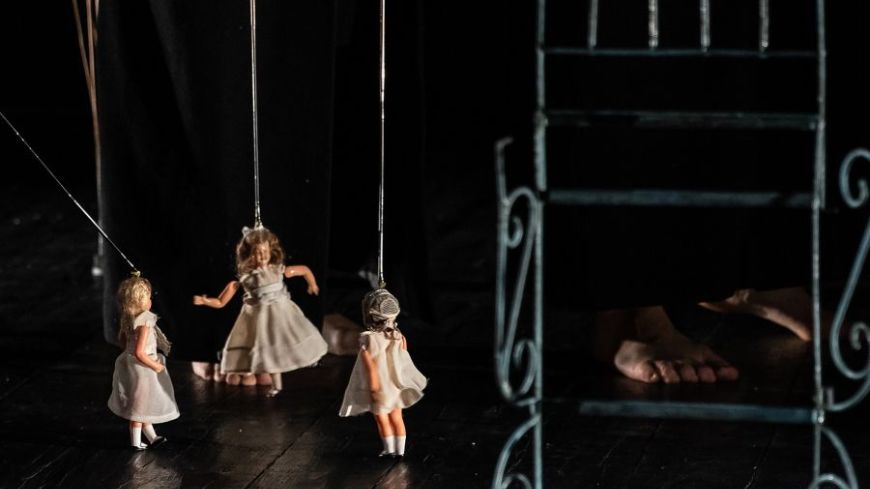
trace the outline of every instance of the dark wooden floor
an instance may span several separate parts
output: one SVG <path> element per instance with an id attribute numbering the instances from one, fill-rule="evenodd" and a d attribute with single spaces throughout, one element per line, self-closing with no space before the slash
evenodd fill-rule
<path id="1" fill-rule="evenodd" d="M 49 197 L 24 209 L 4 200 L 0 213 L 0 488 L 206 487 L 213 488 L 484 488 L 490 485 L 496 457 L 511 429 L 519 424 L 520 414 L 503 404 L 497 396 L 488 348 L 445 347 L 446 342 L 415 341 L 414 358 L 431 383 L 421 403 L 405 412 L 409 431 L 408 455 L 402 460 L 378 459 L 379 443 L 371 417 L 339 418 L 336 414 L 353 358 L 328 356 L 322 366 L 286 374 L 284 394 L 267 400 L 262 389 L 224 386 L 197 379 L 185 362 L 171 362 L 169 366 L 183 417 L 156 428 L 171 440 L 157 449 L 138 453 L 127 451 L 127 424 L 106 409 L 116 348 L 101 341 L 99 287 L 89 276 L 94 234 L 64 201 Z M 545 488 L 760 488 L 807 487 L 811 477 L 812 428 L 767 424 L 577 417 L 576 401 L 579 397 L 747 402 L 775 405 L 810 405 L 809 347 L 777 329 L 756 320 L 708 316 L 697 320 L 710 326 L 700 334 L 743 369 L 740 382 L 718 385 L 646 386 L 620 378 L 581 359 L 571 341 L 549 336 L 546 376 Z M 848 415 L 833 416 L 832 423 L 847 444 L 863 484 L 870 487 L 870 442 L 865 408 Z M 528 467 L 528 442 L 520 444 L 510 467 Z M 830 449 L 826 449 L 825 466 L 840 473 Z M 492 328 L 491 324 L 448 326 L 448 332 L 463 327 Z"/>

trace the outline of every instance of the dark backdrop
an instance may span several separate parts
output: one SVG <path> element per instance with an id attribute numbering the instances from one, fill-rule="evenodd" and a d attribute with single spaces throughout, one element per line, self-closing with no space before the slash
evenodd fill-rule
<path id="1" fill-rule="evenodd" d="M 155 286 L 155 307 L 175 340 L 180 358 L 209 359 L 219 349 L 240 306 L 239 296 L 222 311 L 191 306 L 192 294 L 216 295 L 235 274 L 233 254 L 243 226 L 253 226 L 253 188 L 249 7 L 245 1 L 133 2 L 102 1 L 99 24 L 98 89 L 101 112 L 105 227 Z M 307 264 L 319 278 L 325 277 L 332 144 L 333 78 L 335 9 L 332 2 L 259 1 L 257 7 L 260 186 L 263 223 L 279 236 L 291 262 Z M 105 313 L 107 339 L 115 330 L 112 297 L 117 281 L 129 271 L 113 252 L 107 258 Z M 308 297 L 300 283 L 291 291 L 312 320 L 319 323 L 320 313 L 316 300 Z"/>
<path id="2" fill-rule="evenodd" d="M 242 226 L 252 222 L 248 1 L 101 1 L 98 71 L 103 135 L 105 221 L 110 232 L 157 287 L 156 305 L 183 358 L 212 359 L 238 311 L 238 300 L 221 312 L 189 305 L 193 293 L 215 294 L 234 276 L 232 254 Z M 528 181 L 533 69 L 533 7 L 486 0 L 455 6 L 419 0 L 390 2 L 388 9 L 387 280 L 407 311 L 441 333 L 486 341 L 490 335 L 495 225 L 492 143 L 506 134 L 518 138 L 510 160 L 514 182 Z M 263 218 L 279 234 L 293 262 L 311 265 L 329 294 L 329 286 L 374 265 L 377 187 L 377 1 L 300 2 L 258 1 L 260 136 Z M 547 295 L 551 308 L 595 308 L 717 296 L 737 286 L 800 284 L 809 272 L 807 214 L 775 213 L 549 209 L 547 225 Z M 722 140 L 711 134 L 668 135 L 589 131 L 554 135 L 550 173 L 553 182 L 630 186 L 666 183 L 689 188 L 808 188 L 810 161 L 806 143 L 779 134 L 763 143 L 750 134 L 733 134 Z M 88 106 L 69 5 L 43 9 L 22 2 L 9 9 L 10 83 L 3 107 L 89 208 L 95 208 Z M 803 110 L 813 107 L 814 82 L 800 66 L 745 66 L 732 73 L 728 65 L 666 65 L 658 71 L 639 62 L 592 62 L 554 71 L 552 97 L 581 106 L 716 108 L 734 107 Z M 867 144 L 868 78 L 856 69 L 868 60 L 866 44 L 860 37 L 867 6 L 831 2 L 829 9 L 829 172 L 851 148 Z M 773 2 L 772 48 L 812 47 L 809 0 L 782 14 L 793 3 Z M 754 2 L 744 2 L 732 11 L 714 1 L 714 46 L 743 46 L 755 41 Z M 644 45 L 644 7 L 631 11 L 602 10 L 602 44 L 613 46 Z M 694 9 L 663 6 L 663 45 L 691 45 L 696 35 Z M 6 181 L 42 187 L 51 185 L 7 133 L 0 141 L 20 178 Z M 830 250 L 825 271 L 843 269 L 857 236 L 840 230 L 827 235 Z M 106 288 L 106 337 L 114 335 L 113 289 L 126 270 L 110 252 Z M 571 30 L 568 19 L 579 19 L 581 40 L 585 1 L 550 15 L 556 29 Z M 293 295 L 315 322 L 331 305 L 306 296 L 297 283 Z M 455 312 L 474 302 L 479 322 Z M 832 210 L 841 206 L 837 194 L 831 193 Z M 843 220 L 834 212 L 827 222 Z"/>

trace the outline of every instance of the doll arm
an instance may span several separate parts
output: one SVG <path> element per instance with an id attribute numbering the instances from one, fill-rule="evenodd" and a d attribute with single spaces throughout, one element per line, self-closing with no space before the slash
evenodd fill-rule
<path id="1" fill-rule="evenodd" d="M 137 334 L 137 338 L 134 356 L 142 363 L 156 372 L 159 373 L 163 371 L 165 367 L 161 363 L 154 360 L 145 352 L 145 347 L 148 337 L 151 332 L 149 326 L 139 326 L 136 328 Z"/>
<path id="2" fill-rule="evenodd" d="M 313 273 L 310 268 L 304 265 L 293 266 L 285 267 L 284 274 L 287 279 L 296 276 L 300 276 L 304 278 L 308 285 L 307 293 L 314 295 L 319 295 L 319 288 Z"/>
<path id="3" fill-rule="evenodd" d="M 223 308 L 232 298 L 238 290 L 239 285 L 238 281 L 232 281 L 226 286 L 217 298 L 209 298 L 206 294 L 193 296 L 193 305 L 203 305 L 217 309 Z"/>
<path id="4" fill-rule="evenodd" d="M 380 382 L 377 373 L 377 367 L 374 359 L 366 349 L 362 348 L 360 352 L 362 359 L 367 371 L 370 390 L 373 395 L 380 391 Z"/>

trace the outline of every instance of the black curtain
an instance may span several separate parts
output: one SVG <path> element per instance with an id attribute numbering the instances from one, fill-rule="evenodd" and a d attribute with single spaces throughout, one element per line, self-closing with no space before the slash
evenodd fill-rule
<path id="1" fill-rule="evenodd" d="M 185 358 L 209 359 L 220 346 L 238 310 L 238 302 L 221 311 L 195 308 L 189 304 L 192 293 L 216 293 L 233 275 L 232 251 L 241 227 L 252 223 L 252 192 L 248 2 L 240 0 L 135 3 L 106 0 L 101 4 L 98 70 L 104 157 L 104 222 L 156 287 L 156 308 Z M 494 142 L 505 135 L 516 138 L 508 159 L 512 183 L 531 182 L 531 127 L 534 96 L 534 2 L 511 5 L 489 0 L 451 6 L 419 0 L 388 3 L 386 270 L 388 285 L 411 315 L 425 319 L 449 341 L 489 342 L 495 250 Z M 359 269 L 373 271 L 377 243 L 378 75 L 377 0 L 337 0 L 333 2 L 258 0 L 260 141 L 264 221 L 279 235 L 295 263 L 307 263 L 321 279 L 355 277 Z M 550 308 L 597 308 L 723 297 L 736 287 L 771 287 L 805 283 L 809 270 L 809 215 L 804 211 L 549 209 L 546 227 L 546 294 Z M 700 189 L 809 190 L 812 146 L 783 134 L 689 132 L 611 131 L 551 132 L 548 174 L 552 186 L 648 187 Z M 589 108 L 815 111 L 813 61 L 737 65 L 727 60 L 697 65 L 647 63 L 634 59 L 591 60 L 551 65 L 549 101 Z M 839 206 L 833 173 L 847 151 L 866 142 L 865 123 L 853 121 L 868 106 L 855 68 L 867 53 L 855 35 L 865 11 L 833 3 L 829 8 L 829 167 L 832 210 Z M 753 48 L 758 11 L 749 5 L 714 9 L 714 47 Z M 813 1 L 808 0 L 775 17 L 771 49 L 814 49 Z M 640 5 L 633 11 L 602 11 L 601 46 L 644 46 L 646 10 Z M 581 2 L 549 2 L 553 44 L 583 42 L 585 11 Z M 695 9 L 663 11 L 663 47 L 697 46 Z M 113 253 L 108 255 L 106 338 L 114 336 L 112 291 L 126 270 Z M 847 265 L 838 250 L 852 250 L 854 241 L 837 232 L 827 234 L 830 270 Z M 317 322 L 321 305 L 298 288 L 292 291 L 307 315 Z M 835 213 L 826 215 L 827 222 L 839 222 Z"/>
<path id="2" fill-rule="evenodd" d="M 221 311 L 191 305 L 192 294 L 217 294 L 234 275 L 234 248 L 243 226 L 253 225 L 253 186 L 249 3 L 243 0 L 215 0 L 129 2 L 120 0 L 101 1 L 98 31 L 98 87 L 102 137 L 103 173 L 102 218 L 107 230 L 154 286 L 154 309 L 162 318 L 161 324 L 175 341 L 178 358 L 214 361 L 240 306 L 239 297 Z M 328 221 L 333 115 L 333 70 L 335 46 L 335 3 L 321 0 L 298 2 L 257 0 L 258 93 L 261 203 L 264 224 L 278 235 L 292 263 L 307 264 L 323 282 L 327 271 Z M 115 339 L 116 317 L 113 295 L 117 284 L 129 271 L 113 251 L 106 254 L 104 330 L 107 340 Z M 321 300 L 305 295 L 304 284 L 296 283 L 290 291 L 310 319 L 319 325 Z"/>

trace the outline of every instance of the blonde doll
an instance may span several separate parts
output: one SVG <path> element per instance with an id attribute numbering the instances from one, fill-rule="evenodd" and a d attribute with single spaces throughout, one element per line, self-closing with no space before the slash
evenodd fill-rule
<path id="1" fill-rule="evenodd" d="M 347 387 L 339 415 L 343 417 L 371 412 L 374 416 L 383 445 L 381 455 L 404 456 L 407 436 L 401 410 L 416 403 L 422 396 L 428 381 L 415 367 L 407 350 L 407 341 L 397 328 L 396 319 L 400 311 L 398 302 L 394 296 L 385 289 L 376 289 L 365 296 L 362 305 L 363 319 L 367 330 L 359 335 L 360 350 Z"/>
<path id="2" fill-rule="evenodd" d="M 303 277 L 308 285 L 308 293 L 316 295 L 320 292 L 314 276 L 308 266 L 285 266 L 283 251 L 276 235 L 261 226 L 252 230 L 246 229 L 236 248 L 236 256 L 238 279 L 228 283 L 218 297 L 212 298 L 202 295 L 193 296 L 193 304 L 222 309 L 230 300 L 241 286 L 244 290 L 244 305 L 223 348 L 220 369 L 227 374 L 227 382 L 233 384 L 240 383 L 239 374 L 243 375 L 241 382 L 246 385 L 256 384 L 255 374 L 271 373 L 271 388 L 268 394 L 271 398 L 282 389 L 281 373 L 315 364 L 327 351 L 327 345 L 319 331 L 304 315 L 300 308 L 292 301 L 284 283 L 284 278 Z"/>
<path id="3" fill-rule="evenodd" d="M 113 390 L 108 402 L 109 409 L 118 416 L 129 420 L 130 442 L 133 450 L 142 450 L 148 447 L 140 441 L 143 432 L 151 447 L 166 441 L 165 437 L 156 435 L 153 424 L 166 422 L 178 418 L 179 414 L 170 377 L 165 366 L 165 357 L 157 352 L 158 348 L 168 355 L 171 345 L 156 323 L 157 317 L 151 310 L 151 285 L 147 279 L 136 276 L 123 280 L 119 287 L 117 297 L 121 311 L 119 338 L 121 344 L 126 349 L 116 359 L 113 377 Z"/>

